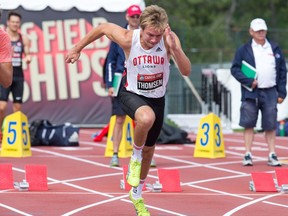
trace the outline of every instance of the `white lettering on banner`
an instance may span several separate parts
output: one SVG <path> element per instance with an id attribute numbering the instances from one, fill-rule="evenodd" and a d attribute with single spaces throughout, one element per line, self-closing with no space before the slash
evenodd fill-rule
<path id="1" fill-rule="evenodd" d="M 45 37 L 43 37 L 44 41 L 44 51 L 46 52 L 50 52 L 51 50 L 50 41 L 52 41 L 56 39 L 56 35 L 51 33 L 50 31 L 51 27 L 54 27 L 55 25 L 55 21 L 46 21 L 45 23 L 44 21 L 42 25 L 43 35 L 45 35 Z"/>
<path id="2" fill-rule="evenodd" d="M 110 40 L 105 36 L 102 37 L 94 42 L 95 44 L 95 48 L 104 48 L 110 45 Z M 97 17 L 92 19 L 92 23 L 93 27 L 95 27 L 103 23 L 106 23 L 107 21 L 106 19 L 101 17 Z"/>
<path id="3" fill-rule="evenodd" d="M 91 72 L 91 69 L 89 61 L 89 57 L 84 53 L 83 53 L 77 63 L 78 64 L 69 64 L 69 68 L 70 86 L 71 98 L 79 98 L 80 96 L 80 82 L 83 81 L 87 80 L 90 76 Z M 79 64 L 81 64 L 82 68 L 79 68 Z"/>
<path id="4" fill-rule="evenodd" d="M 57 31 L 57 35 L 58 41 L 57 39 L 58 45 L 58 50 L 60 51 L 64 51 L 65 49 L 64 36 L 63 25 L 63 21 L 58 20 L 56 21 Z"/>
<path id="5" fill-rule="evenodd" d="M 53 70 L 53 66 L 52 55 L 44 55 L 44 68 L 45 72 L 39 73 L 39 67 L 38 63 L 40 59 L 35 56 L 33 58 L 30 64 L 31 89 L 32 99 L 32 100 L 36 102 L 38 102 L 42 100 L 41 95 L 41 84 L 42 82 L 46 83 L 47 100 L 56 100 L 55 83 L 54 79 L 55 81 Z"/>
<path id="6" fill-rule="evenodd" d="M 85 25 L 86 24 L 86 20 L 84 19 L 79 19 L 79 28 L 80 38 L 81 40 L 84 36 L 85 38 L 86 33 L 87 33 Z M 93 43 L 88 44 L 85 48 L 86 49 L 92 49 L 94 48 Z"/>
<path id="7" fill-rule="evenodd" d="M 81 83 L 90 84 L 95 94 L 102 97 L 107 97 L 108 93 L 101 84 L 102 80 L 102 66 L 101 62 L 106 56 L 111 41 L 105 36 L 87 46 L 81 54 L 79 61 L 75 64 L 65 64 L 65 58 L 66 52 L 73 47 L 76 42 L 87 34 L 92 28 L 108 21 L 102 17 L 92 18 L 92 26 L 84 19 L 50 20 L 42 22 L 42 28 L 36 25 L 32 22 L 23 23 L 21 29 L 22 33 L 27 35 L 31 42 L 30 50 L 32 57 L 32 62 L 28 65 L 23 61 L 23 70 L 30 70 L 30 87 L 28 78 L 25 82 L 23 100 L 25 103 L 30 97 L 33 102 L 38 102 L 46 99 L 49 101 L 58 100 L 66 100 L 70 98 L 77 99 L 81 97 Z M 88 80 L 95 76 L 95 72 L 99 78 L 96 81 Z M 42 98 L 43 96 L 48 98 Z"/>
<path id="8" fill-rule="evenodd" d="M 59 99 L 65 100 L 68 99 L 68 92 L 67 81 L 67 77 L 65 67 L 65 58 L 63 54 L 57 54 L 56 56 L 57 74 L 57 83 Z"/>
<path id="9" fill-rule="evenodd" d="M 65 35 L 66 49 L 71 49 L 74 45 L 75 41 L 74 43 L 73 39 L 78 37 L 78 35 L 76 31 L 72 31 L 72 26 L 77 24 L 77 19 L 72 19 L 70 20 L 65 20 L 64 23 L 64 30 L 66 34 Z"/>
<path id="10" fill-rule="evenodd" d="M 58 51 L 64 51 L 65 48 L 64 39 L 63 22 L 64 21 L 58 20 L 56 21 L 46 21 L 42 23 L 43 36 L 44 35 L 45 35 L 44 40 L 44 51 L 47 52 L 51 52 L 52 47 L 51 44 L 53 41 L 58 43 L 53 47 L 57 47 Z M 56 26 L 56 30 L 55 28 Z"/>
<path id="11" fill-rule="evenodd" d="M 101 50 L 97 52 L 94 52 L 91 57 L 91 65 L 93 70 L 101 77 L 103 76 L 102 73 L 102 65 L 100 63 L 100 59 L 106 57 L 107 53 L 106 51 L 101 51 Z M 101 86 L 101 82 L 97 81 L 94 81 L 92 85 L 93 85 L 93 89 L 94 93 L 98 95 L 103 97 L 108 96 L 108 92 L 103 88 Z"/>
<path id="12" fill-rule="evenodd" d="M 29 37 L 30 41 L 30 52 L 33 53 L 38 53 L 39 49 L 38 48 L 38 40 L 39 38 L 36 32 L 35 31 L 35 27 L 34 23 L 30 22 L 25 22 L 27 23 L 23 23 L 21 27 L 21 32 Z"/>

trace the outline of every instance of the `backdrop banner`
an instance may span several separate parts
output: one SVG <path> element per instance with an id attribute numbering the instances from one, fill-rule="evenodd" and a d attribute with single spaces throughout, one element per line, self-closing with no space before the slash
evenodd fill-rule
<path id="1" fill-rule="evenodd" d="M 46 119 L 55 124 L 60 124 L 64 122 L 70 122 L 76 124 L 108 124 L 111 112 L 111 101 L 103 84 L 102 71 L 102 65 L 109 49 L 110 40 L 105 36 L 89 45 L 84 49 L 78 62 L 73 64 L 65 64 L 65 56 L 68 50 L 72 48 L 74 44 L 86 35 L 92 28 L 97 26 L 102 23 L 111 22 L 124 26 L 126 22 L 125 19 L 125 12 L 108 12 L 103 9 L 93 12 L 85 12 L 72 8 L 67 11 L 56 11 L 48 7 L 40 11 L 30 11 L 20 7 L 14 9 L 22 15 L 22 21 L 21 32 L 29 37 L 31 41 L 30 51 L 33 59 L 29 65 L 23 64 L 25 78 L 23 104 L 23 112 L 27 115 L 29 122 L 39 119 Z M 6 25 L 7 10 L 3 10 L 2 25 Z M 9 103 L 9 112 L 12 112 L 11 103 Z"/>

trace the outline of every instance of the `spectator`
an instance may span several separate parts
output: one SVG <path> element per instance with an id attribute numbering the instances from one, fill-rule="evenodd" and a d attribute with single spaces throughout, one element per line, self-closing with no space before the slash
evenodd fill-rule
<path id="1" fill-rule="evenodd" d="M 241 83 L 242 102 L 240 112 L 240 126 L 244 127 L 244 139 L 246 151 L 243 161 L 243 166 L 252 166 L 252 146 L 254 135 L 254 128 L 256 124 L 258 116 L 258 112 L 260 109 L 262 116 L 262 127 L 265 132 L 265 137 L 269 147 L 268 165 L 273 166 L 281 166 L 275 152 L 275 143 L 277 116 L 277 103 L 282 103 L 286 96 L 286 80 L 287 72 L 285 59 L 279 46 L 274 42 L 267 39 L 266 36 L 268 28 L 265 21 L 259 17 L 251 21 L 249 32 L 252 37 L 249 42 L 243 45 L 236 51 L 231 70 L 232 75 Z M 257 78 L 249 78 L 242 73 L 241 68 L 243 60 L 255 68 L 257 73 Z"/>
<path id="2" fill-rule="evenodd" d="M 12 92 L 13 98 L 13 112 L 21 111 L 22 98 L 23 96 L 24 77 L 22 65 L 22 54 L 25 53 L 25 60 L 28 65 L 31 61 L 31 57 L 29 54 L 29 50 L 30 42 L 28 38 L 20 33 L 20 27 L 22 18 L 20 14 L 14 11 L 8 12 L 7 27 L 7 32 L 10 38 L 11 43 L 13 52 L 12 55 L 13 75 L 12 82 L 11 86 L 7 87 L 0 85 L 0 126 L 2 127 L 3 120 L 6 112 L 9 93 Z"/>

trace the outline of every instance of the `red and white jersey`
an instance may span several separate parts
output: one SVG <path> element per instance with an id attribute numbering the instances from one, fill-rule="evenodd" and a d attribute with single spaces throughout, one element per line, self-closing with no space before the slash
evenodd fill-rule
<path id="1" fill-rule="evenodd" d="M 164 96 L 166 91 L 167 84 L 169 79 L 169 66 L 170 64 L 167 56 L 167 52 L 165 46 L 163 38 L 160 41 L 160 42 L 151 49 L 147 50 L 143 49 L 140 42 L 140 29 L 138 29 L 133 31 L 132 45 L 131 46 L 130 54 L 126 61 L 127 75 L 127 81 L 125 85 L 127 91 L 130 91 L 143 96 L 151 98 L 159 98 Z"/>
<path id="2" fill-rule="evenodd" d="M 11 62 L 12 60 L 12 56 L 11 58 L 12 52 L 12 50 L 9 36 L 5 31 L 0 28 L 0 63 L 7 62 Z"/>

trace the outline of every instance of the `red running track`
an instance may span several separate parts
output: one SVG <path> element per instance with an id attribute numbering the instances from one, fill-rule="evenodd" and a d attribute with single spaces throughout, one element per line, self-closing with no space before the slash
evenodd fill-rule
<path id="1" fill-rule="evenodd" d="M 158 180 L 156 168 L 179 169 L 182 192 L 171 193 L 146 191 L 143 195 L 146 204 L 152 216 L 188 215 L 199 216 L 214 215 L 212 216 L 233 215 L 237 216 L 256 215 L 266 216 L 270 215 L 286 216 L 288 211 L 288 194 L 277 192 L 253 192 L 249 190 L 249 181 L 251 181 L 251 172 L 265 172 L 274 173 L 275 168 L 267 165 L 267 157 L 268 151 L 263 134 L 257 134 L 253 145 L 254 167 L 243 167 L 241 163 L 244 150 L 242 138 L 242 134 L 234 134 L 224 135 L 224 140 L 226 157 L 221 159 L 193 158 L 194 145 L 190 144 L 184 145 L 157 145 L 155 156 L 157 167 L 150 170 L 146 183 L 153 183 Z M 110 158 L 104 157 L 105 147 L 105 140 L 100 143 L 93 142 L 91 136 L 96 131 L 91 129 L 80 129 L 80 147 L 32 147 L 32 157 L 16 158 L 0 157 L 0 163 L 10 163 L 13 167 L 14 181 L 19 182 L 25 178 L 24 170 L 26 164 L 47 164 L 48 180 L 48 191 L 32 191 L 4 190 L 0 191 L 0 216 L 7 216 L 14 215 L 37 216 L 47 215 L 52 216 L 69 215 L 86 216 L 111 215 L 124 216 L 135 215 L 135 211 L 128 197 L 127 191 L 120 189 L 120 181 L 122 177 L 122 168 L 109 168 Z M 284 164 L 281 168 L 287 168 L 288 154 L 288 138 L 277 137 L 277 147 L 278 157 Z M 120 159 L 121 165 L 127 165 L 129 158 Z"/>

